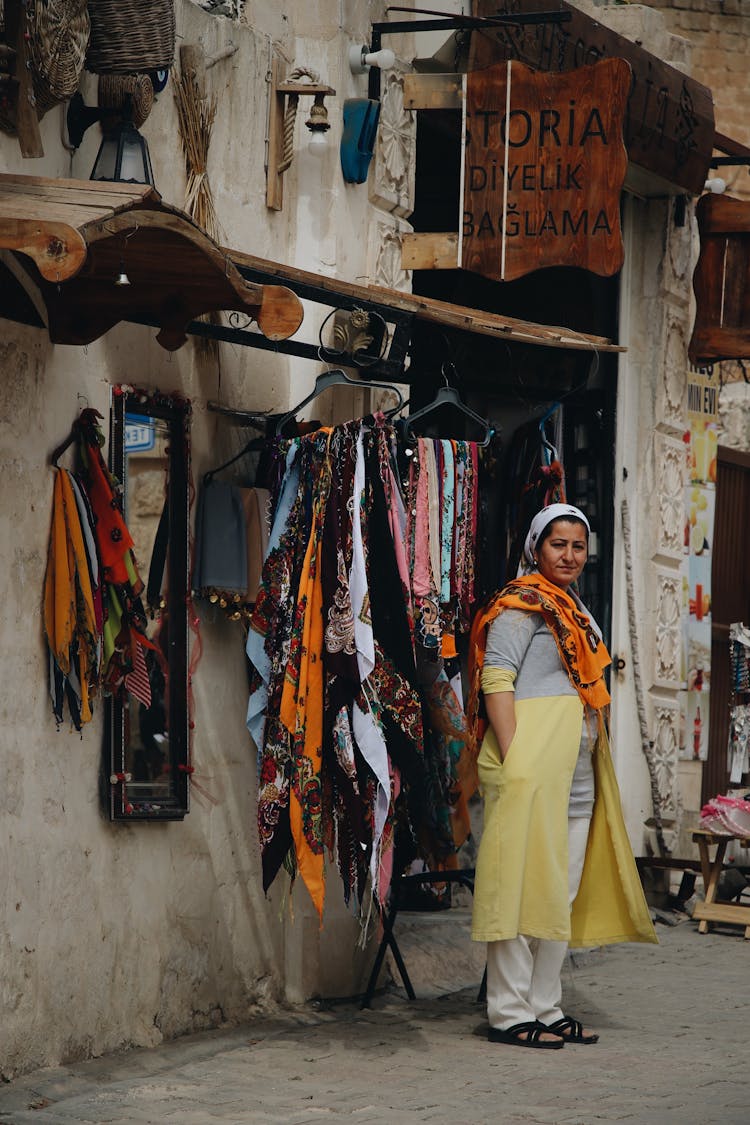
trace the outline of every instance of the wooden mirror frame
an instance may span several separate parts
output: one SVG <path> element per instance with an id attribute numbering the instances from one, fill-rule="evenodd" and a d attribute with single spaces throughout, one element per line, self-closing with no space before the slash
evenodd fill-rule
<path id="1" fill-rule="evenodd" d="M 128 783 L 126 732 L 126 707 L 121 698 L 107 697 L 105 704 L 105 732 L 103 762 L 103 800 L 113 821 L 156 820 L 182 820 L 189 810 L 190 745 L 189 686 L 189 536 L 190 468 L 189 440 L 190 400 L 174 395 L 134 391 L 130 388 L 118 387 L 113 390 L 110 436 L 110 469 L 123 486 L 124 515 L 127 523 L 128 492 L 126 442 L 126 415 L 160 420 L 167 430 L 167 520 L 168 538 L 165 563 L 168 579 L 163 608 L 156 612 L 165 614 L 169 624 L 167 659 L 168 678 L 167 707 L 169 794 L 165 797 L 140 797 Z M 143 580 L 148 588 L 148 574 L 141 574 Z"/>

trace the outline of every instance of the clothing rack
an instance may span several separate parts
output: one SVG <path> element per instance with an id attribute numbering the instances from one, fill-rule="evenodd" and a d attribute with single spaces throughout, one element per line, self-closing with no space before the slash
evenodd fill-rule
<path id="1" fill-rule="evenodd" d="M 361 1009 L 369 1009 L 386 953 L 390 947 L 409 1000 L 415 1001 L 416 995 L 393 931 L 395 922 L 407 890 L 427 884 L 449 883 L 463 886 L 470 890 L 473 896 L 475 872 L 474 868 L 458 869 L 405 874 L 395 878 L 391 885 L 391 894 L 389 906 L 382 913 L 382 921 L 383 931 L 371 973 L 360 1005 Z M 486 970 L 480 986 L 477 1001 L 481 1002 L 486 996 Z"/>

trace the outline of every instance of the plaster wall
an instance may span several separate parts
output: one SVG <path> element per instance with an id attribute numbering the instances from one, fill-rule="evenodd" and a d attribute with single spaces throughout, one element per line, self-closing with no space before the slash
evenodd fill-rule
<path id="1" fill-rule="evenodd" d="M 249 410 L 281 410 L 308 392 L 318 365 L 294 365 L 272 352 L 222 346 L 219 358 L 199 355 L 191 342 L 171 357 L 157 345 L 154 330 L 121 324 L 89 348 L 52 346 L 45 332 L 0 320 L 0 590 L 6 610 L 0 624 L 2 754 L 0 758 L 0 1069 L 3 1077 L 131 1045 L 146 1045 L 226 1020 L 242 1020 L 275 1003 L 360 991 L 369 965 L 355 919 L 345 909 L 334 877 L 322 930 L 302 890 L 280 876 L 266 900 L 262 894 L 255 817 L 255 752 L 244 725 L 247 691 L 242 638 L 237 626 L 200 608 L 203 655 L 194 679 L 196 772 L 191 811 L 182 824 L 109 824 L 100 810 L 97 787 L 102 735 L 101 707 L 81 736 L 55 728 L 47 691 L 47 665 L 40 610 L 49 528 L 53 476 L 46 455 L 64 437 L 82 405 L 91 405 L 107 417 L 111 385 L 120 381 L 187 394 L 193 401 L 193 466 L 195 479 L 222 460 L 234 441 L 225 422 L 207 410 L 208 399 Z M 212 15 L 190 0 L 177 3 L 178 44 L 201 42 L 209 57 L 231 42 L 239 49 L 207 72 L 207 89 L 219 98 L 208 169 L 226 245 L 322 273 L 366 280 L 373 207 L 367 185 L 343 185 L 338 165 L 342 97 L 366 91 L 366 80 L 351 77 L 346 59 L 350 39 L 367 42 L 370 20 L 383 17 L 383 5 L 365 2 L 244 3 L 240 20 Z M 294 163 L 285 177 L 285 207 L 276 213 L 265 208 L 265 152 L 270 52 L 295 65 L 312 65 L 339 92 L 330 105 L 330 150 L 322 162 L 313 162 L 304 150 L 304 113 L 298 119 Z M 67 154 L 61 140 L 62 109 L 57 107 L 41 121 L 45 158 L 23 161 L 15 140 L 0 133 L 0 169 L 11 172 L 88 178 L 98 143 L 98 128 L 91 129 L 77 154 Z M 157 185 L 166 202 L 182 206 L 185 180 L 172 91 L 163 91 L 143 129 L 150 145 Z M 86 103 L 96 104 L 96 78 L 84 77 Z M 315 327 L 307 322 L 300 335 L 313 340 Z"/>

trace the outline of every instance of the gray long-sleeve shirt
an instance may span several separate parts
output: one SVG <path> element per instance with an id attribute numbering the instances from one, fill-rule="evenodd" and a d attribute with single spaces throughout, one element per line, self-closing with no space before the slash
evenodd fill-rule
<path id="1" fill-rule="evenodd" d="M 507 608 L 489 625 L 484 666 L 506 669 L 516 673 L 514 688 L 516 699 L 523 699 L 577 694 L 565 670 L 554 638 L 540 614 Z M 570 794 L 569 817 L 591 817 L 594 799 L 594 776 L 591 750 L 593 733 L 596 728 L 591 717 L 584 714 L 581 742 Z"/>

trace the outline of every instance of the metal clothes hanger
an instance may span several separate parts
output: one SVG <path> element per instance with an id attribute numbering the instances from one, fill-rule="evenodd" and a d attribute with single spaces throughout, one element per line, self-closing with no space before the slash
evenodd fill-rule
<path id="1" fill-rule="evenodd" d="M 74 422 L 67 437 L 49 455 L 49 465 L 59 469 L 58 461 L 65 451 L 80 438 L 83 427 L 93 422 L 95 424 L 97 419 L 102 419 L 102 414 L 88 406 L 80 412 L 78 417 Z M 79 395 L 79 400 L 85 397 Z"/>
<path id="2" fill-rule="evenodd" d="M 451 406 L 482 427 L 484 434 L 483 439 L 476 443 L 483 447 L 488 445 L 493 435 L 493 430 L 488 420 L 475 412 L 462 400 L 457 390 L 449 383 L 446 372 L 446 367 L 444 363 L 441 372 L 445 384 L 440 387 L 432 401 L 408 416 L 401 423 L 404 434 L 414 440 L 413 423 L 443 406 Z"/>
<path id="3" fill-rule="evenodd" d="M 214 476 L 239 460 L 248 453 L 260 450 L 266 445 L 266 437 L 256 437 L 250 439 L 239 451 L 228 460 L 220 465 L 206 472 L 203 477 L 203 481 L 204 485 L 210 483 Z"/>
<path id="4" fill-rule="evenodd" d="M 49 457 L 49 464 L 56 468 L 60 468 L 58 462 L 63 453 L 78 439 L 78 432 L 72 428 L 66 439 L 53 450 Z"/>
<path id="5" fill-rule="evenodd" d="M 275 436 L 280 436 L 284 427 L 300 410 L 311 402 L 330 386 L 343 385 L 356 389 L 368 388 L 373 389 L 384 389 L 393 391 L 398 399 L 398 403 L 394 410 L 399 410 L 404 404 L 403 396 L 396 385 L 373 380 L 351 379 L 342 369 L 333 369 L 318 375 L 312 392 L 301 401 L 290 411 L 277 420 L 274 427 Z"/>
<path id="6" fill-rule="evenodd" d="M 552 461 L 559 460 L 557 448 L 549 440 L 546 434 L 545 427 L 547 422 L 561 407 L 560 402 L 554 402 L 548 410 L 543 414 L 539 420 L 538 427 L 543 448 L 543 454 L 548 467 Z"/>

